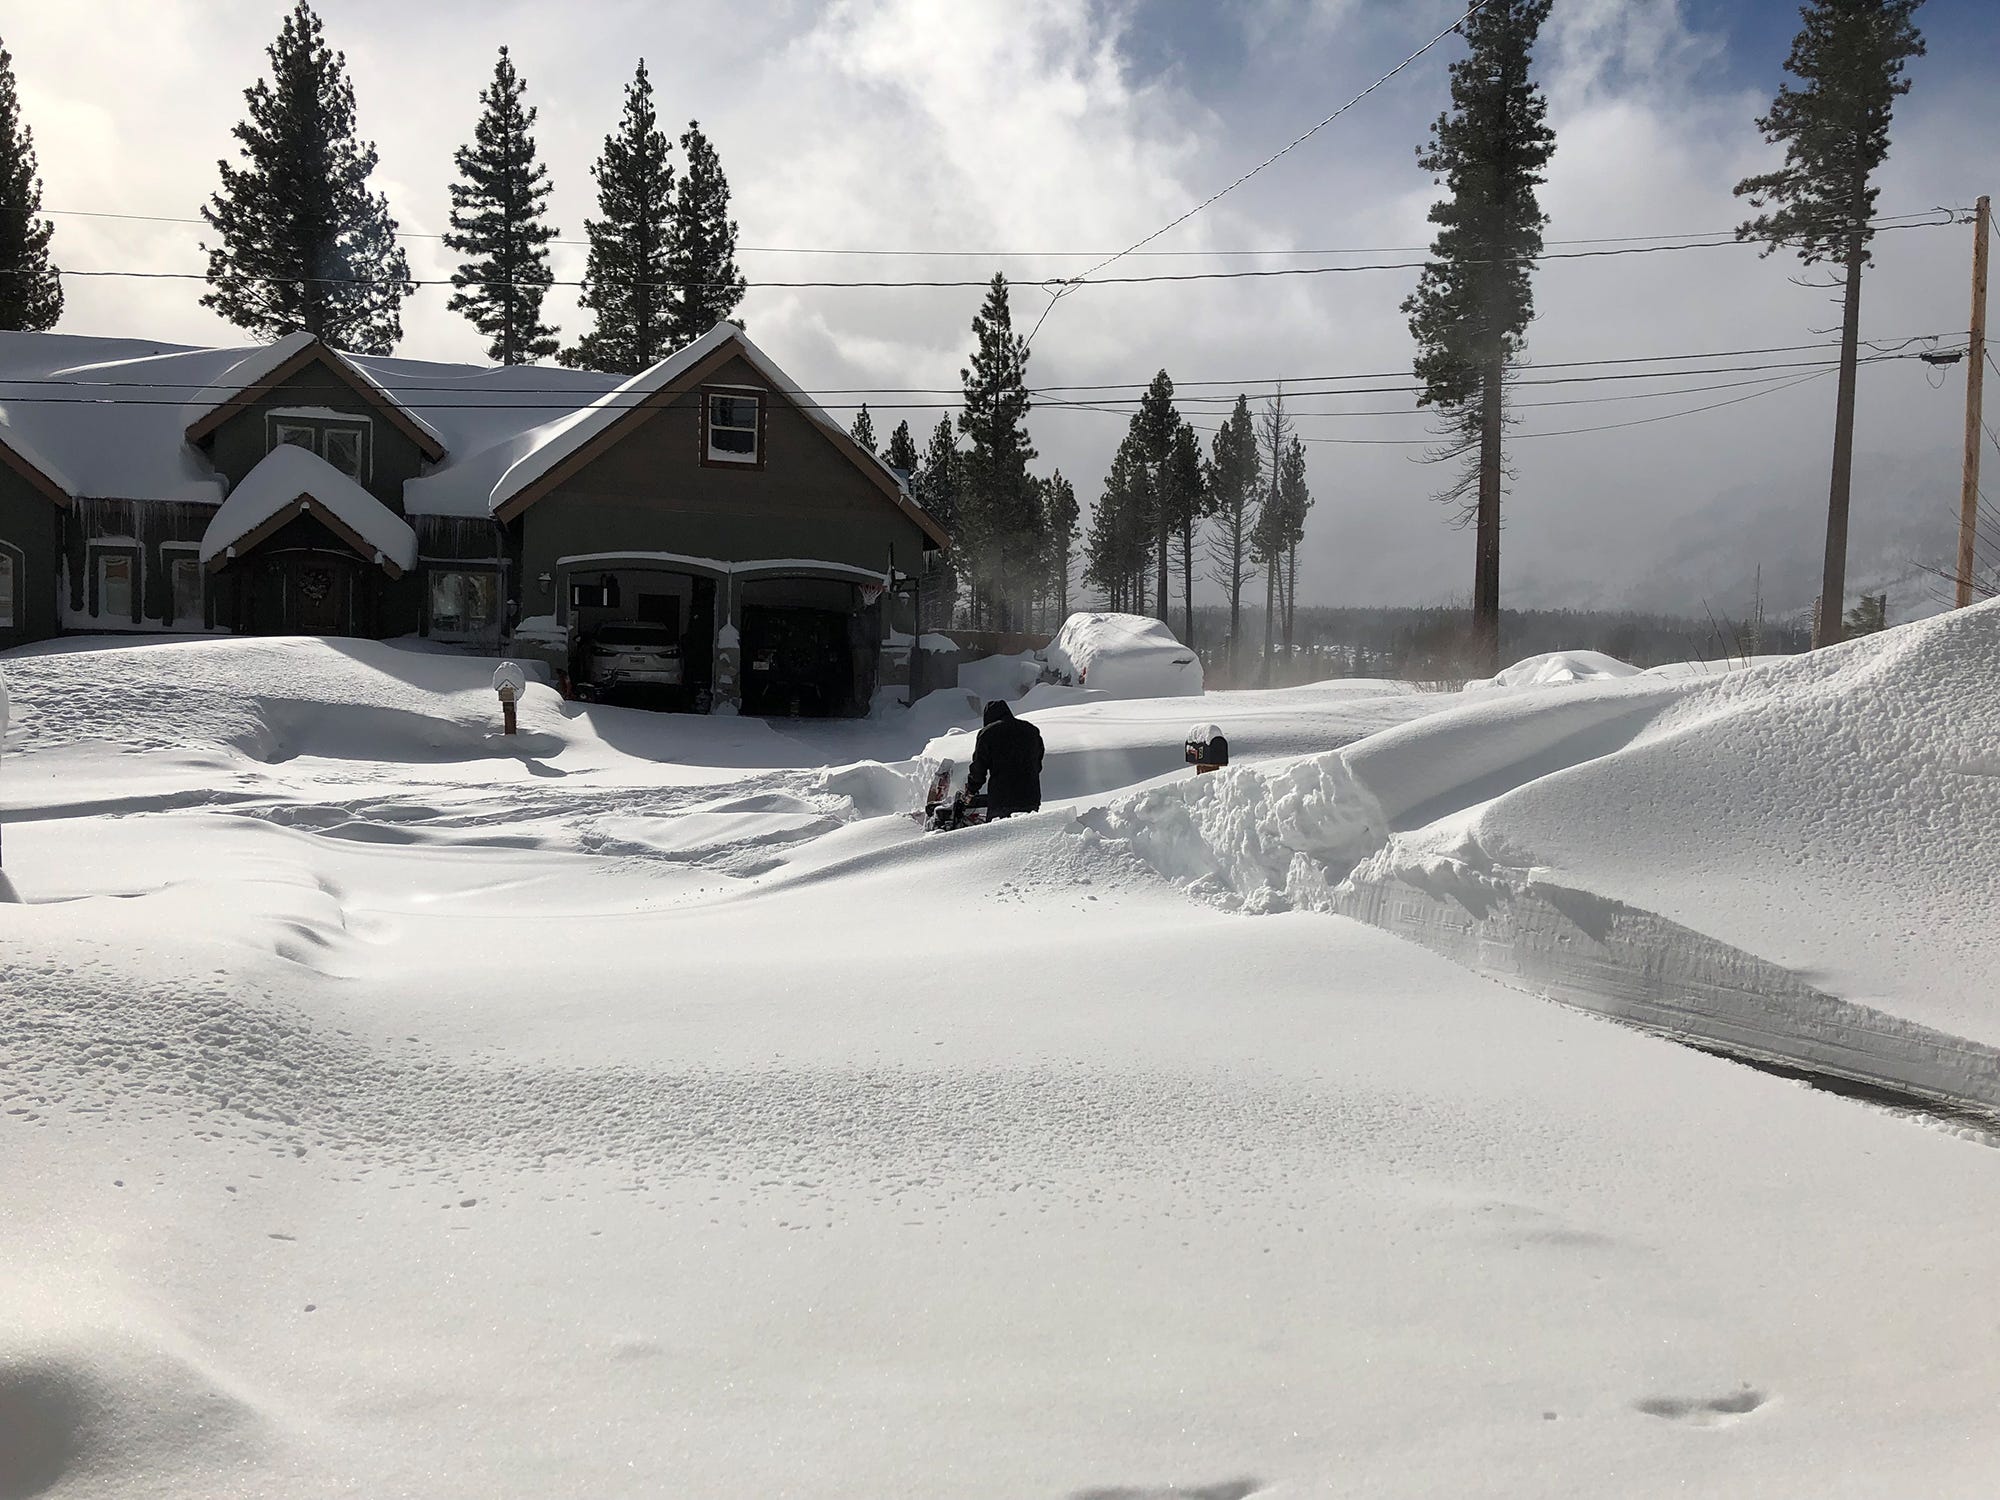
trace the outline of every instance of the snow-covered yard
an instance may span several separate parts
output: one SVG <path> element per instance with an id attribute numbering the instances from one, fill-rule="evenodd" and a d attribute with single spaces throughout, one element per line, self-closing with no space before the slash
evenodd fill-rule
<path id="1" fill-rule="evenodd" d="M 857 723 L 775 724 L 570 706 L 531 686 L 514 743 L 499 739 L 488 662 L 369 643 L 235 640 L 44 650 L 1 657 L 16 709 L 0 768 L 6 867 L 27 904 L 0 907 L 0 1496 L 967 1496 L 1986 1495 L 1999 1464 L 2000 1196 L 1986 1133 L 1846 1101 L 1539 998 L 1540 975 L 1508 960 L 1532 901 L 1572 914 L 1550 945 L 1578 952 L 1626 912 L 1664 923 L 1646 940 L 1795 976 L 1823 1031 L 1871 1017 L 1947 1044 L 1938 1077 L 1981 1076 L 2000 966 L 1991 857 L 2000 804 L 2000 608 L 1989 607 L 1747 674 L 1605 676 L 1440 695 L 1374 682 L 1149 701 L 1040 688 L 1025 706 L 1050 743 L 1049 808 L 996 827 L 926 837 L 909 818 L 929 755 L 968 756 L 962 698 Z M 1224 728 L 1238 766 L 1195 783 L 1178 758 L 1196 718 Z"/>

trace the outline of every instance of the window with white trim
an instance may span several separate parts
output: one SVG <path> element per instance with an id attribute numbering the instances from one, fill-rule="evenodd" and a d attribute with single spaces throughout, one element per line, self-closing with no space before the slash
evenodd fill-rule
<path id="1" fill-rule="evenodd" d="M 314 453 L 340 472 L 365 483 L 369 469 L 372 427 L 366 422 L 319 422 L 273 417 L 270 422 L 271 446 L 295 445 Z"/>
<path id="2" fill-rule="evenodd" d="M 430 574 L 430 629 L 435 634 L 478 633 L 494 630 L 499 625 L 501 603 L 499 574 L 491 571 L 438 571 Z"/>
<path id="3" fill-rule="evenodd" d="M 0 629 L 15 627 L 18 623 L 17 614 L 17 565 L 14 555 L 4 548 L 0 548 Z"/>
<path id="4" fill-rule="evenodd" d="M 170 562 L 172 590 L 172 624 L 201 628 L 205 623 L 203 568 L 197 556 L 176 556 Z"/>
<path id="5" fill-rule="evenodd" d="M 711 390 L 706 394 L 705 455 L 711 463 L 759 464 L 763 398 L 760 392 L 745 390 Z"/>
<path id="6" fill-rule="evenodd" d="M 130 552 L 100 551 L 97 555 L 98 619 L 131 619 L 133 612 L 135 574 L 134 559 Z"/>

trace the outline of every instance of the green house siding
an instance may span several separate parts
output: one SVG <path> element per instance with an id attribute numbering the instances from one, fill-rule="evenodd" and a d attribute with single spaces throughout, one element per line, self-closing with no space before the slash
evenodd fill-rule
<path id="1" fill-rule="evenodd" d="M 113 631 L 141 628 L 204 629 L 212 617 L 206 608 L 202 620 L 176 618 L 172 574 L 174 560 L 193 558 L 215 508 L 200 503 L 86 498 L 77 500 L 67 514 L 62 542 L 68 591 L 67 608 L 74 628 Z M 105 554 L 129 558 L 132 569 L 131 607 L 123 613 L 108 613 L 99 592 L 99 558 Z"/>
<path id="2" fill-rule="evenodd" d="M 0 553 L 12 562 L 12 624 L 0 623 L 0 649 L 53 637 L 59 631 L 58 583 L 60 575 L 62 513 L 49 498 L 8 469 L 0 468 Z"/>
<path id="3" fill-rule="evenodd" d="M 272 448 L 274 418 L 319 430 L 346 422 L 367 423 L 370 452 L 360 478 L 365 488 L 399 515 L 403 514 L 403 484 L 420 474 L 424 459 L 414 443 L 365 399 L 325 368 L 316 364 L 307 366 L 224 421 L 206 440 L 211 462 L 235 486 Z M 286 410 L 295 414 L 278 418 Z"/>
<path id="4" fill-rule="evenodd" d="M 907 572 L 920 571 L 925 540 L 919 527 L 833 443 L 820 424 L 774 392 L 766 397 L 762 467 L 709 466 L 702 463 L 698 392 L 689 394 L 649 419 L 523 512 L 522 614 L 563 613 L 553 583 L 561 558 L 605 553 L 668 552 L 732 563 L 764 559 L 827 561 L 866 570 L 879 577 L 892 564 Z M 768 385 L 747 361 L 732 359 L 709 383 L 763 389 Z"/>

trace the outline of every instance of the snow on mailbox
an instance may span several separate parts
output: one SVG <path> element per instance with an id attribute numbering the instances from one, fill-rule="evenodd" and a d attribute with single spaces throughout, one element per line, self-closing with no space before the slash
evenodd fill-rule
<path id="1" fill-rule="evenodd" d="M 1225 737 L 1215 724 L 1198 724 L 1189 730 L 1185 746 L 1185 760 L 1196 767 L 1197 775 L 1228 766 L 1228 745 Z"/>
<path id="2" fill-rule="evenodd" d="M 505 735 L 514 735 L 517 727 L 516 706 L 525 693 L 526 679 L 522 669 L 514 662 L 501 662 L 493 674 L 492 685 L 502 705 Z"/>

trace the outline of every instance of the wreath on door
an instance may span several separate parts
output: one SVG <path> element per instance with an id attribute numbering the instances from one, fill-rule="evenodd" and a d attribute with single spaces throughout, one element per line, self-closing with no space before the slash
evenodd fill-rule
<path id="1" fill-rule="evenodd" d="M 302 597 L 307 603 L 316 605 L 325 601 L 331 592 L 333 580 L 332 570 L 326 568 L 310 568 L 302 571 L 300 587 Z"/>

